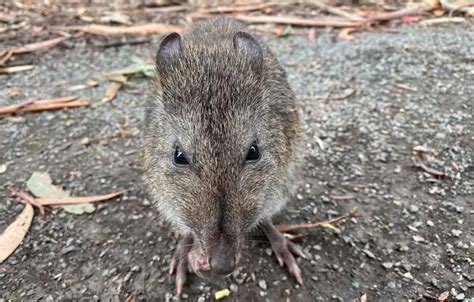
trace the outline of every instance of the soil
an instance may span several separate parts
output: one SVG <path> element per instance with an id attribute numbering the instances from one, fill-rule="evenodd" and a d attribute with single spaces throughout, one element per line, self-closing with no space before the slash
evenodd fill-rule
<path id="1" fill-rule="evenodd" d="M 73 215 L 53 207 L 44 219 L 37 215 L 24 242 L 6 262 L 0 265 L 0 301 L 51 301 L 84 300 L 119 301 L 212 300 L 216 291 L 229 287 L 233 293 L 224 301 L 350 301 L 366 295 L 368 301 L 433 300 L 447 290 L 451 301 L 474 300 L 474 239 L 473 235 L 474 167 L 474 58 L 473 21 L 458 25 L 446 24 L 435 27 L 413 25 L 402 26 L 391 32 L 356 33 L 353 40 L 338 40 L 336 31 L 319 32 L 314 43 L 303 37 L 268 38 L 268 43 L 287 71 L 290 83 L 301 101 L 310 141 L 307 145 L 306 166 L 301 172 L 299 192 L 275 220 L 280 223 L 317 222 L 346 213 L 357 207 L 358 216 L 331 229 L 321 228 L 295 232 L 306 236 L 294 241 L 302 247 L 310 259 L 298 259 L 306 283 L 299 287 L 285 269 L 279 267 L 263 237 L 252 235 L 254 241 L 245 250 L 239 269 L 227 279 L 207 281 L 190 275 L 181 298 L 174 296 L 174 280 L 167 275 L 169 261 L 177 240 L 153 208 L 141 178 L 141 149 L 144 94 L 149 80 L 135 76 L 112 102 L 99 104 L 109 84 L 96 74 L 132 65 L 135 57 L 144 58 L 152 57 L 159 41 L 157 36 L 144 44 L 113 47 L 93 45 L 84 37 L 51 49 L 22 57 L 36 66 L 32 71 L 0 76 L 0 104 L 13 104 L 29 98 L 47 98 L 74 94 L 95 104 L 86 108 L 16 115 L 0 119 L 0 164 L 7 168 L 0 175 L 0 233 L 24 207 L 6 189 L 10 187 L 26 190 L 26 181 L 34 171 L 48 172 L 56 184 L 61 185 L 74 196 L 96 195 L 124 188 L 129 190 L 123 197 L 99 204 L 93 214 Z M 443 172 L 446 176 L 438 177 L 423 170 L 414 161 L 414 148 L 423 153 L 426 166 Z M 68 90 L 88 79 L 96 79 L 100 86 L 79 90 Z"/>

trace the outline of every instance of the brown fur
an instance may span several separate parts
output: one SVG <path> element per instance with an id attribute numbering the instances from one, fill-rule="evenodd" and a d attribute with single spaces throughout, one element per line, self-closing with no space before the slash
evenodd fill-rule
<path id="1" fill-rule="evenodd" d="M 183 35 L 179 59 L 170 63 L 168 67 L 157 66 L 157 77 L 147 104 L 144 154 L 145 164 L 145 177 L 153 200 L 162 215 L 177 227 L 194 235 L 206 251 L 215 248 L 218 241 L 223 240 L 238 250 L 241 237 L 261 221 L 280 211 L 286 202 L 291 175 L 300 153 L 298 147 L 302 140 L 300 122 L 295 98 L 287 82 L 285 73 L 268 49 L 259 41 L 263 51 L 263 63 L 259 65 L 243 53 L 236 52 L 232 40 L 237 31 L 247 31 L 242 24 L 230 19 L 218 18 L 197 25 L 188 33 Z M 177 168 L 173 163 L 173 155 L 177 141 L 186 154 L 191 165 Z M 256 163 L 246 163 L 244 159 L 253 141 L 257 141 L 262 158 Z"/>

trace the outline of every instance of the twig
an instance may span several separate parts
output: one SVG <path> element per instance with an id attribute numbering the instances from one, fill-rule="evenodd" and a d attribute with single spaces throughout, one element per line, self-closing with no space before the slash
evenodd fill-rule
<path id="1" fill-rule="evenodd" d="M 474 6 L 474 1 L 470 1 L 469 3 L 465 3 L 460 5 L 451 4 L 446 2 L 447 1 L 440 1 L 441 5 L 441 8 L 444 10 L 449 11 L 449 17 L 453 17 L 452 16 L 456 11 L 460 11 L 464 13 L 474 13 L 474 8 L 470 8 L 470 6 Z"/>
<path id="2" fill-rule="evenodd" d="M 182 32 L 183 28 L 178 26 L 158 23 L 150 23 L 148 24 L 139 25 L 131 26 L 109 26 L 97 24 L 93 24 L 81 26 L 64 26 L 56 27 L 53 29 L 62 30 L 67 30 L 80 31 L 86 33 L 104 36 L 125 35 L 129 34 L 134 35 L 144 35 L 160 33 L 171 32 Z"/>
<path id="3" fill-rule="evenodd" d="M 356 217 L 356 211 L 353 211 L 349 213 L 348 214 L 325 221 L 314 223 L 300 224 L 296 225 L 280 224 L 275 226 L 278 231 L 282 232 L 286 232 L 300 229 L 309 228 L 313 228 L 322 226 L 328 224 L 332 224 L 349 219 Z"/>
<path id="4" fill-rule="evenodd" d="M 424 5 L 415 5 L 417 6 L 402 9 L 397 11 L 387 13 L 383 13 L 373 16 L 369 17 L 369 21 L 386 21 L 396 19 L 398 19 L 405 16 L 413 15 L 417 15 L 422 13 L 427 10 L 422 6 Z"/>
<path id="5" fill-rule="evenodd" d="M 12 48 L 13 53 L 16 54 L 32 52 L 38 50 L 52 47 L 70 38 L 71 37 L 59 37 L 57 38 L 56 38 L 44 41 L 28 44 L 20 47 Z"/>
<path id="6" fill-rule="evenodd" d="M 88 106 L 89 102 L 82 100 L 75 100 L 78 98 L 74 96 L 69 96 L 65 97 L 59 98 L 40 100 L 28 100 L 19 104 L 4 106 L 0 106 L 0 115 L 4 114 L 8 114 L 22 112 L 53 110 L 67 108 L 72 108 Z"/>
<path id="7" fill-rule="evenodd" d="M 36 198 L 36 201 L 42 205 L 66 205 L 71 204 L 86 203 L 104 201 L 123 194 L 127 191 L 126 190 L 122 190 L 117 192 L 101 195 L 90 196 L 80 197 L 76 197 L 54 198 Z"/>
<path id="8" fill-rule="evenodd" d="M 16 195 L 20 200 L 23 203 L 32 205 L 38 208 L 42 217 L 46 216 L 45 215 L 45 210 L 42 204 L 38 203 L 36 199 L 30 195 L 26 193 L 21 191 L 17 191 L 16 189 L 12 188 L 8 188 L 12 194 Z"/>
<path id="9" fill-rule="evenodd" d="M 341 9 L 329 5 L 317 0 L 312 0 L 307 3 L 311 4 L 323 10 L 335 15 L 340 16 L 352 21 L 367 21 L 367 19 L 359 15 L 347 12 Z"/>
<path id="10" fill-rule="evenodd" d="M 285 6 L 294 4 L 300 2 L 298 1 L 292 1 L 286 2 L 280 1 L 282 2 L 274 2 L 260 3 L 245 5 L 237 6 L 239 5 L 225 6 L 217 7 L 204 9 L 200 9 L 199 12 L 204 13 L 208 13 L 212 14 L 217 13 L 226 13 L 245 12 L 261 10 L 269 7 L 278 6 Z"/>
<path id="11" fill-rule="evenodd" d="M 85 203 L 96 202 L 108 200 L 117 196 L 124 194 L 128 190 L 122 190 L 120 191 L 102 195 L 79 197 L 50 198 L 36 198 L 22 191 L 18 191 L 12 187 L 8 189 L 15 195 L 20 198 L 21 203 L 30 204 L 39 208 L 41 215 L 44 216 L 45 211 L 43 206 L 54 205 L 65 205 Z"/>
<path id="12" fill-rule="evenodd" d="M 444 177 L 445 175 L 445 173 L 441 171 L 428 167 L 425 163 L 418 159 L 416 162 L 417 166 L 419 167 L 426 172 L 435 176 L 440 177 Z"/>
<path id="13" fill-rule="evenodd" d="M 17 104 L 5 106 L 0 106 L 0 115 L 3 114 L 12 113 L 17 112 L 24 107 L 29 105 L 33 103 L 35 101 L 31 100 L 27 100 L 23 102 L 18 104 Z"/>
<path id="14" fill-rule="evenodd" d="M 315 19 L 306 19 L 290 16 L 273 16 L 261 15 L 257 16 L 243 15 L 235 15 L 233 17 L 239 20 L 250 23 L 269 23 L 284 24 L 302 26 L 330 27 L 354 27 L 359 26 L 364 24 L 366 22 L 356 21 L 351 21 L 343 18 L 333 17 L 319 17 Z"/>
<path id="15" fill-rule="evenodd" d="M 9 60 L 9 59 L 13 54 L 13 50 L 11 49 L 4 49 L 0 54 L 0 65 L 2 65 Z"/>

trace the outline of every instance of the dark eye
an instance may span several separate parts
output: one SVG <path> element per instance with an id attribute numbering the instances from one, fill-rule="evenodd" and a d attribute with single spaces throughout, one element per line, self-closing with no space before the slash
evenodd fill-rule
<path id="1" fill-rule="evenodd" d="M 256 161 L 260 158 L 260 154 L 258 146 L 254 143 L 249 149 L 248 153 L 247 154 L 246 161 Z"/>
<path id="2" fill-rule="evenodd" d="M 187 165 L 189 164 L 187 159 L 186 158 L 184 154 L 180 149 L 181 148 L 177 147 L 176 148 L 174 155 L 174 160 L 173 160 L 175 165 Z"/>

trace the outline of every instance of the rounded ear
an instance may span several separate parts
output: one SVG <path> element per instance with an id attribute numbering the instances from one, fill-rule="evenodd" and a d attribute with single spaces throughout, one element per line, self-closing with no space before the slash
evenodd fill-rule
<path id="1" fill-rule="evenodd" d="M 260 67 L 262 63 L 263 59 L 263 52 L 261 47 L 257 40 L 250 34 L 246 32 L 240 31 L 234 35 L 233 40 L 233 44 L 236 51 L 247 59 L 251 61 L 256 67 Z"/>
<path id="2" fill-rule="evenodd" d="M 156 56 L 156 64 L 159 72 L 160 71 L 164 70 L 179 59 L 181 48 L 181 37 L 178 33 L 174 32 L 165 36 L 162 40 L 159 46 Z"/>

